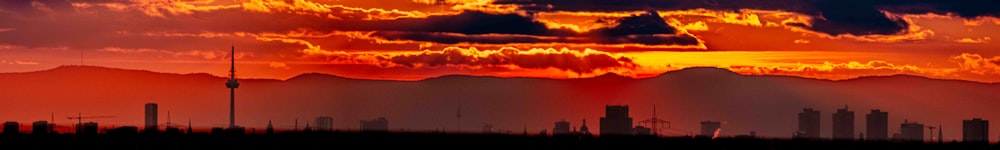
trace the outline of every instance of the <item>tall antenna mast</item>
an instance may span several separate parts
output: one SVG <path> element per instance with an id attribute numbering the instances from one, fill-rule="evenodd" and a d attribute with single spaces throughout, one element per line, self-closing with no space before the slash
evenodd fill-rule
<path id="1" fill-rule="evenodd" d="M 235 89 L 239 87 L 240 84 L 238 82 L 235 76 L 235 48 L 233 45 L 231 48 L 231 62 L 230 79 L 227 81 L 226 86 L 231 90 L 230 109 L 230 119 L 229 128 L 236 128 L 235 121 Z"/>

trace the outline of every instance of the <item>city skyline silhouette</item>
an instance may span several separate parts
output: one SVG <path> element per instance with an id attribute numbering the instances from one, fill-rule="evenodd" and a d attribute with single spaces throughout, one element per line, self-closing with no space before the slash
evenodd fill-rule
<path id="1" fill-rule="evenodd" d="M 792 138 L 799 131 L 794 130 L 786 133 L 772 134 L 775 132 L 762 128 L 753 128 L 745 127 L 736 127 L 734 131 L 728 128 L 722 132 L 724 136 L 730 136 L 745 135 L 751 131 L 761 133 L 759 137 L 786 138 Z M 674 122 L 694 122 L 691 124 L 671 124 L 680 127 L 670 133 L 664 133 L 661 135 L 672 136 L 679 136 L 692 135 L 689 133 L 683 133 L 683 131 L 689 132 L 699 129 L 698 124 L 699 120 L 718 120 L 726 121 L 730 119 L 709 119 L 691 118 L 696 120 L 690 120 L 668 119 Z M 440 124 L 426 128 L 422 128 L 410 126 L 405 126 L 406 122 L 401 126 L 395 126 L 388 131 L 423 131 L 427 132 L 434 131 L 439 131 L 454 132 L 454 125 Z M 363 127 L 357 125 L 357 121 L 370 120 L 370 118 L 365 118 L 352 121 L 349 120 L 341 121 L 341 119 L 330 119 L 342 122 L 355 122 L 350 125 L 342 125 L 344 124 L 331 125 L 330 130 L 340 130 L 344 131 L 359 130 Z M 852 138 L 857 138 L 859 133 L 866 134 L 865 127 L 866 120 L 855 117 L 854 130 L 859 132 L 852 133 Z M 962 128 L 952 128 L 955 129 L 947 132 L 941 131 L 947 133 L 946 139 L 961 141 L 962 133 Z M 714 71 L 708 68 L 696 69 L 677 72 L 677 74 L 696 72 L 700 73 L 719 74 L 727 71 Z M 922 122 L 935 123 L 939 122 L 943 124 L 955 124 L 956 127 L 961 127 L 961 120 L 966 120 L 974 117 L 970 116 L 965 118 L 957 118 L 950 122 L 940 121 L 920 121 Z M 244 131 L 249 132 L 252 130 L 261 129 L 257 132 L 263 133 L 265 128 L 266 124 L 251 124 L 246 127 Z M 290 121 L 278 122 L 277 131 L 284 131 L 295 130 L 289 126 Z M 785 122 L 790 121 L 794 121 L 797 112 L 784 114 Z M 819 133 L 826 133 L 819 138 L 831 138 L 832 130 L 823 128 Z M 646 112 L 630 112 L 629 115 L 636 116 L 645 116 L 653 111 L 647 109 Z M 64 128 L 65 129 L 75 130 L 75 124 L 66 124 L 73 122 L 68 120 L 63 124 L 57 124 L 57 126 L 67 126 L 71 128 Z M 821 116 L 823 126 L 831 127 L 829 123 L 829 119 L 826 114 Z M 197 131 L 203 131 L 207 132 L 214 126 L 196 126 Z M 892 133 L 899 133 L 899 128 L 886 128 L 890 138 Z M 792 128 L 798 128 L 798 123 L 792 123 L 788 124 L 781 124 L 780 126 Z M 517 127 L 498 128 L 498 130 L 505 131 L 516 131 Z M 892 116 L 893 121 L 889 121 L 889 126 L 894 126 L 893 124 L 903 123 L 900 121 L 894 121 L 898 118 Z M 538 129 L 552 128 L 542 125 L 534 126 L 530 128 L 542 131 Z M 461 131 L 468 133 L 479 133 L 475 128 Z M 114 126 L 129 126 L 130 124 L 124 124 L 110 123 Z M 818 109 L 822 112 L 829 112 L 835 109 Z M 586 119 L 596 120 L 600 117 L 582 117 Z M 523 122 L 521 119 L 515 118 L 510 122 Z M 736 76 L 740 78 L 757 78 L 750 76 Z M 313 118 L 306 115 L 304 116 L 293 116 L 300 118 Z M 105 123 L 105 127 L 100 128 L 104 131 L 111 128 L 106 127 L 107 123 Z M 596 112 L 586 112 L 589 113 L 605 113 L 598 109 Z M 520 80 L 546 80 L 544 79 L 517 79 Z M 595 79 L 583 79 L 598 82 L 603 82 Z M 578 125 L 582 122 L 573 121 L 572 124 Z M 596 133 L 602 130 L 596 128 L 595 135 L 601 135 Z M 637 121 L 632 121 L 637 126 L 641 124 Z M 812 108 L 816 106 L 810 106 L 797 109 Z M 782 108 L 781 109 L 793 110 L 797 108 Z M 315 130 L 317 125 L 313 123 L 313 130 Z M 645 128 L 650 128 L 649 124 L 645 124 Z M 327 116 L 325 115 L 314 115 L 316 117 Z M 273 123 L 274 119 L 265 120 Z M 637 106 L 643 106 L 640 104 L 630 104 Z M 93 120 L 96 122 L 105 122 L 100 120 Z M 495 121 L 483 120 L 487 122 L 497 122 Z M 547 120 L 544 122 L 552 122 L 552 120 Z M 473 79 L 481 77 L 469 77 Z M 548 133 L 554 133 L 551 129 Z M 929 135 L 924 135 L 925 137 L 932 137 Z M 502 80 L 513 80 L 511 79 L 499 79 Z M 135 126 L 142 124 L 131 124 Z M 71 132 L 64 130 L 60 132 Z M 127 73 L 132 71 L 125 70 Z M 840 82 L 849 82 L 847 81 L 837 81 Z M 355 118 L 353 117 L 343 117 L 346 118 Z M 166 120 L 159 119 L 161 122 Z M 183 77 L 188 75 L 179 75 Z M 875 110 L 880 108 L 871 108 Z M 161 131 L 165 128 L 159 128 Z M 932 79 L 923 79 L 926 80 L 934 80 Z M 577 115 L 568 115 L 571 116 L 579 116 Z M 501 123 L 504 124 L 512 124 L 510 123 Z M 471 113 L 467 111 L 463 113 Z M 54 120 L 52 122 L 60 122 Z M 538 133 L 536 131 L 530 133 Z M 291 116 L 283 118 L 290 118 Z M 733 124 L 740 124 L 735 122 Z M 896 76 L 898 79 L 900 76 Z M 159 105 L 163 105 L 161 102 Z M 86 120 L 89 122 L 92 120 Z M 452 120 L 449 122 L 455 122 Z M 219 127 L 217 124 L 215 127 Z M 459 76 L 454 77 L 459 78 Z"/>
<path id="2" fill-rule="evenodd" d="M 730 1 L 704 0 L 172 0 L 9 0 L 0 3 L 0 77 L 0 145 L 49 149 L 106 147 L 110 149 L 289 149 L 312 146 L 338 148 L 359 145 L 406 145 L 455 147 L 464 144 L 513 146 L 528 145 L 584 146 L 611 145 L 690 147 L 694 149 L 997 149 L 1000 145 L 1000 130 L 989 125 L 1000 118 L 1000 48 L 1000 1 L 988 0 L 939 1 L 935 0 L 872 1 L 868 0 L 752 0 Z"/>

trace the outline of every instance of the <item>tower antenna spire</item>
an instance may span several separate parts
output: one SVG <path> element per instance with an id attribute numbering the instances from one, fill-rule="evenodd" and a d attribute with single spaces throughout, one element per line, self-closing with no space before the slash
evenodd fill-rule
<path id="1" fill-rule="evenodd" d="M 239 87 L 240 84 L 238 82 L 235 76 L 235 48 L 234 44 L 231 48 L 231 65 L 230 76 L 231 78 L 227 81 L 226 86 L 231 90 L 230 109 L 230 113 L 229 128 L 234 129 L 238 126 L 235 125 L 235 89 Z"/>
<path id="2" fill-rule="evenodd" d="M 233 44 L 231 47 L 231 64 L 230 77 L 233 79 L 235 79 L 235 47 Z"/>

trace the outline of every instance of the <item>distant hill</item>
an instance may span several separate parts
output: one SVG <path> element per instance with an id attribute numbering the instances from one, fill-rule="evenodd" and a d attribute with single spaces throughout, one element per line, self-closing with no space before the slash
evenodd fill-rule
<path id="1" fill-rule="evenodd" d="M 580 79 L 507 78 L 452 75 L 416 81 L 387 81 L 352 79 L 316 73 L 300 75 L 286 80 L 258 79 L 241 79 L 242 86 L 236 91 L 237 124 L 262 130 L 270 119 L 277 128 L 294 129 L 294 120 L 298 117 L 300 129 L 317 116 L 332 116 L 337 129 L 358 129 L 360 120 L 387 117 L 393 130 L 456 130 L 456 114 L 460 105 L 462 131 L 479 132 L 484 124 L 491 124 L 498 130 L 520 133 L 525 125 L 532 134 L 542 130 L 551 130 L 555 121 L 565 119 L 577 128 L 585 118 L 592 132 L 599 133 L 598 120 L 603 114 L 605 105 L 629 104 L 631 115 L 637 122 L 652 117 L 652 107 L 656 104 L 657 117 L 670 121 L 672 129 L 665 130 L 665 134 L 676 135 L 698 130 L 698 123 L 705 120 L 724 121 L 723 135 L 746 134 L 752 130 L 763 136 L 788 137 L 797 129 L 796 113 L 807 107 L 819 109 L 822 114 L 822 136 L 830 137 L 831 112 L 846 105 L 855 113 L 856 132 L 865 132 L 864 117 L 872 108 L 887 111 L 890 116 L 890 133 L 898 132 L 899 124 L 905 119 L 935 126 L 942 123 L 946 140 L 961 139 L 961 120 L 979 117 L 989 120 L 1000 120 L 996 107 L 1000 107 L 1000 84 L 936 79 L 904 75 L 869 77 L 837 81 L 784 76 L 747 76 L 716 68 L 689 68 L 650 78 L 634 79 L 611 74 Z M 104 126 L 143 125 L 143 103 L 159 102 L 161 123 L 168 122 L 167 111 L 171 111 L 171 123 L 186 125 L 189 117 L 197 128 L 220 127 L 227 124 L 229 91 L 224 86 L 226 78 L 202 74 L 176 74 L 86 66 L 64 66 L 49 70 L 20 73 L 0 73 L 0 120 L 15 120 L 26 124 L 36 120 L 49 120 L 54 112 L 56 123 L 68 125 L 76 120 L 61 119 L 79 112 L 94 115 L 111 115 L 117 118 L 83 120 L 100 122 Z M 990 137 L 997 137 L 1000 130 L 992 130 Z"/>

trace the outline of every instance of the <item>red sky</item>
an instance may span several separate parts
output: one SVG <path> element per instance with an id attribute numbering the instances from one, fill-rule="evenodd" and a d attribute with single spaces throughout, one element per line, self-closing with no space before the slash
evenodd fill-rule
<path id="1" fill-rule="evenodd" d="M 230 45 L 235 45 L 240 78 L 263 78 L 286 79 L 302 73 L 318 72 L 354 78 L 397 80 L 414 80 L 452 74 L 510 77 L 582 78 L 608 73 L 614 73 L 640 78 L 689 67 L 710 66 L 725 68 L 744 74 L 790 75 L 834 80 L 876 75 L 904 74 L 984 82 L 1000 82 L 1000 52 L 994 36 L 1000 34 L 1000 20 L 990 15 L 969 16 L 960 12 L 936 11 L 912 13 L 883 8 L 879 17 L 898 19 L 899 30 L 879 30 L 856 24 L 832 23 L 834 16 L 789 9 L 756 6 L 739 9 L 687 8 L 656 9 L 655 15 L 648 11 L 572 8 L 577 5 L 553 6 L 554 10 L 541 10 L 525 5 L 504 3 L 491 0 L 456 0 L 434 1 L 420 0 L 376 1 L 333 0 L 183 0 L 69 1 L 13 1 L 0 5 L 0 47 L 0 72 L 23 72 L 49 69 L 57 66 L 78 64 L 177 73 L 208 73 L 219 76 L 226 76 Z"/>

